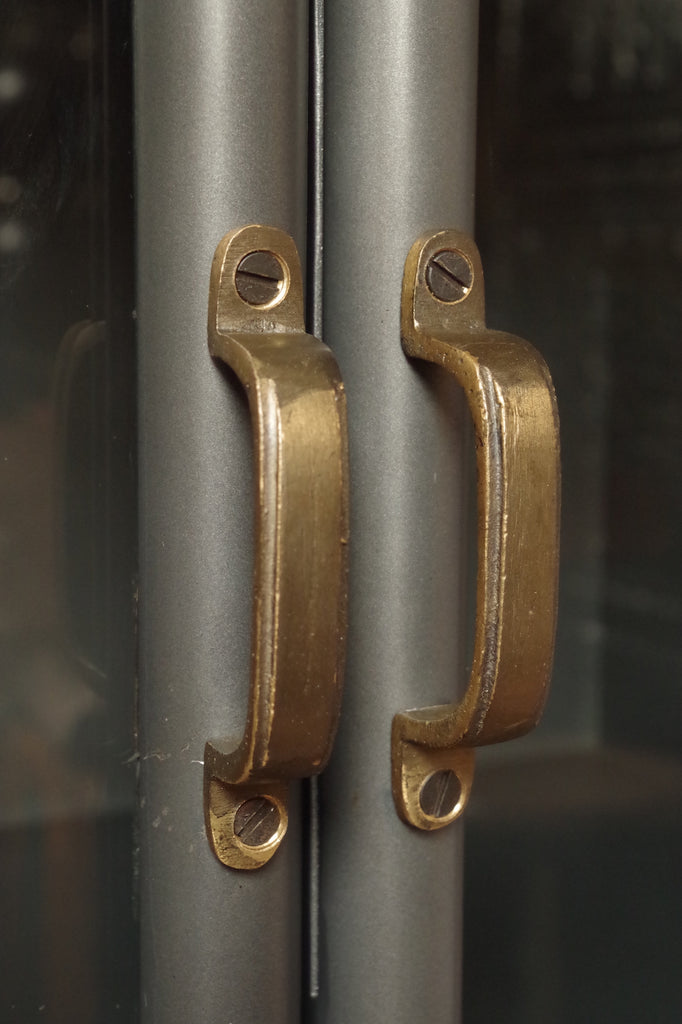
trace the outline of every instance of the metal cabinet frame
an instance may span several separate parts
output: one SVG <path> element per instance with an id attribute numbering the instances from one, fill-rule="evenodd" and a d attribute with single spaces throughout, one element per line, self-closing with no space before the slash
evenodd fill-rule
<path id="1" fill-rule="evenodd" d="M 446 226 L 472 230 L 478 10 L 475 0 L 356 0 L 324 6 L 320 0 L 135 1 L 135 26 L 139 389 L 140 399 L 140 612 L 142 1021 L 298 1023 L 305 1015 L 326 1024 L 458 1020 L 462 849 L 459 823 L 435 835 L 412 830 L 397 818 L 391 796 L 389 744 L 392 715 L 401 708 L 452 700 L 462 660 L 466 417 L 454 384 L 405 360 L 399 338 L 400 290 L 405 256 L 417 235 Z M 310 324 L 337 355 L 348 394 L 351 472 L 350 625 L 342 722 L 330 765 L 313 795 L 296 786 L 287 838 L 273 861 L 258 872 L 231 872 L 215 860 L 204 835 L 201 796 L 203 744 L 210 734 L 242 726 L 249 664 L 252 542 L 250 441 L 246 403 L 234 379 L 211 362 L 205 346 L 208 276 L 214 247 L 227 230 L 252 221 L 284 228 L 307 256 Z"/>

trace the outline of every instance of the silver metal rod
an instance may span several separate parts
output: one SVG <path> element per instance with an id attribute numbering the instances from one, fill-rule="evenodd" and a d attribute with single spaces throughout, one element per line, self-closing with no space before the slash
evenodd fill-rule
<path id="1" fill-rule="evenodd" d="M 253 505 L 247 404 L 238 384 L 207 355 L 206 327 L 209 272 L 214 248 L 226 230 L 252 221 L 275 225 L 293 234 L 305 262 L 307 187 L 307 3 L 302 0 L 194 0 L 136 0 L 136 73 L 141 536 L 140 566 L 140 709 L 141 739 L 140 894 L 142 945 L 142 1021 L 146 1024 L 223 1024 L 246 1021 L 298 1024 L 300 1017 L 300 809 L 294 787 L 288 835 L 271 864 L 255 872 L 235 872 L 221 866 L 208 847 L 202 815 L 202 763 L 204 742 L 210 736 L 242 733 L 249 676 Z"/>
<path id="2" fill-rule="evenodd" d="M 426 373 L 406 359 L 400 347 L 399 316 L 403 264 L 412 242 L 423 232 L 449 226 L 472 229 L 474 183 L 477 4 L 471 0 L 349 0 L 326 8 L 324 337 L 340 362 L 348 397 L 351 462 L 351 556 L 348 666 L 341 724 L 330 767 L 321 778 L 321 951 L 318 1019 L 325 1024 L 450 1023 L 460 1019 L 461 825 L 427 835 L 398 820 L 391 796 L 390 731 L 393 713 L 406 708 L 452 701 L 464 679 L 464 535 L 466 418 L 461 396 L 438 372 Z"/>

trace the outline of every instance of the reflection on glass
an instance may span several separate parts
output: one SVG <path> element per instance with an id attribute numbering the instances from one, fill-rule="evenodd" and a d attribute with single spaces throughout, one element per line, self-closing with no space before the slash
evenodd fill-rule
<path id="1" fill-rule="evenodd" d="M 500 0 L 483 6 L 478 232 L 486 263 L 489 319 L 535 341 L 553 370 L 562 424 L 563 476 L 562 574 L 555 674 L 545 720 L 533 737 L 482 757 L 469 821 L 465 942 L 465 1014 L 468 1024 L 501 1019 L 507 1024 L 614 1024 L 626 1021 L 676 1022 L 682 1018 L 679 965 L 682 954 L 682 706 L 679 695 L 682 673 L 680 500 L 682 275 L 682 12 L 681 0 L 577 0 Z"/>
<path id="2" fill-rule="evenodd" d="M 133 590 L 135 569 L 134 414 L 132 326 L 132 263 L 130 45 L 127 4 L 98 6 L 85 0 L 63 0 L 59 4 L 3 0 L 0 16 L 0 881 L 0 975 L 3 979 L 0 1021 L 96 1022 L 135 1019 L 137 958 L 132 885 L 132 815 L 135 795 Z M 78 355 L 69 347 L 75 331 Z"/>

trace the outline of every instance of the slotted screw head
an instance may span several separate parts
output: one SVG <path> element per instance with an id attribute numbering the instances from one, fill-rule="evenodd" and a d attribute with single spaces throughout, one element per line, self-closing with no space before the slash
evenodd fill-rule
<path id="1" fill-rule="evenodd" d="M 274 838 L 279 828 L 280 822 L 280 813 L 276 804 L 266 797 L 261 796 L 245 800 L 236 811 L 234 822 L 234 832 L 245 845 L 252 847 L 264 845 Z"/>
<path id="2" fill-rule="evenodd" d="M 450 769 L 441 769 L 428 776 L 422 785 L 420 793 L 420 805 L 423 812 L 431 817 L 446 818 L 456 807 L 461 795 L 461 785 L 455 772 Z"/>
<path id="3" fill-rule="evenodd" d="M 443 302 L 450 303 L 461 301 L 470 292 L 473 282 L 473 267 L 465 254 L 458 250 L 441 250 L 433 255 L 428 262 L 426 269 L 426 283 L 433 296 Z"/>
<path id="4" fill-rule="evenodd" d="M 254 251 L 243 257 L 238 266 L 235 275 L 235 286 L 240 297 L 250 305 L 259 306 L 271 305 L 285 296 L 286 278 L 284 267 L 280 261 L 273 253 L 266 251 Z"/>

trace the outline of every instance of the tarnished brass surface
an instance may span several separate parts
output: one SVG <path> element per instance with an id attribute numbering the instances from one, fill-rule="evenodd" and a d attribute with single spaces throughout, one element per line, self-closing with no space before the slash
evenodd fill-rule
<path id="1" fill-rule="evenodd" d="M 473 665 L 467 690 L 460 703 L 406 711 L 394 717 L 392 731 L 392 787 L 397 810 L 404 821 L 423 829 L 437 829 L 455 819 L 464 810 L 472 784 L 475 746 L 503 741 L 522 735 L 537 724 L 544 705 L 552 666 L 557 605 L 559 502 L 560 482 L 558 420 L 553 386 L 544 360 L 526 341 L 485 327 L 483 275 L 479 253 L 470 238 L 454 230 L 420 238 L 408 254 L 403 282 L 401 336 L 406 355 L 432 362 L 451 372 L 464 389 L 474 423 L 478 479 L 478 558 L 477 603 Z M 425 814 L 420 805 L 420 792 L 426 778 L 436 769 L 454 769 L 462 791 L 455 809 L 441 818 Z M 432 291 L 434 256 L 453 250 L 467 259 L 472 277 L 442 294 L 459 296 L 453 301 L 440 301 Z"/>
<path id="2" fill-rule="evenodd" d="M 314 775 L 323 769 L 332 748 L 340 706 L 346 631 L 348 508 L 348 459 L 345 397 L 339 371 L 330 349 L 304 331 L 301 271 L 295 244 L 282 230 L 250 225 L 227 234 L 217 248 L 211 271 L 208 333 L 210 353 L 233 369 L 247 392 L 253 424 L 255 497 L 255 551 L 252 630 L 252 667 L 246 727 L 242 740 L 210 739 L 205 748 L 204 797 L 206 827 L 213 850 L 223 863 L 238 868 L 257 868 L 272 857 L 286 831 L 287 780 Z M 277 804 L 280 820 L 272 839 L 258 846 L 246 846 L 235 833 L 234 816 L 243 801 L 260 795 Z M 234 278 L 245 256 L 254 252 L 275 254 L 283 271 L 280 285 L 241 294 L 274 295 L 273 299 L 257 306 L 239 296 Z"/>

